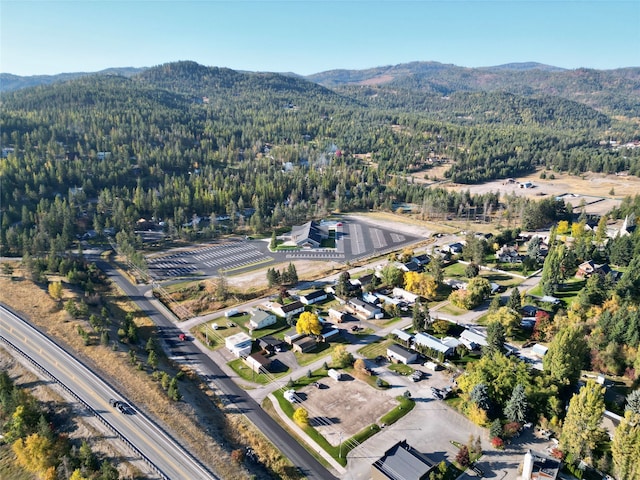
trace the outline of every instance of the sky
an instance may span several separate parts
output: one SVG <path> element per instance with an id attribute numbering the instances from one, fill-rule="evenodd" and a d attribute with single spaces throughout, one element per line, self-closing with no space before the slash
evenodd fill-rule
<path id="1" fill-rule="evenodd" d="M 21 75 L 54 74 L 65 72 L 92 72 L 111 67 L 147 67 L 178 60 L 192 60 L 204 65 L 252 71 L 292 72 L 304 75 L 335 69 L 361 69 L 417 61 L 433 61 L 467 67 L 493 66 L 507 63 L 533 61 L 570 69 L 581 68 L 611 69 L 625 67 L 640 67 L 640 0 L 535 0 L 378 0 L 232 0 L 124 0 L 0 0 L 0 72 Z"/>

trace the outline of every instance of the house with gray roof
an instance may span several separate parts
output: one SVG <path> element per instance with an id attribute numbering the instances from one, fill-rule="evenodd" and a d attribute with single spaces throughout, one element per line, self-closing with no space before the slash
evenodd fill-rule
<path id="1" fill-rule="evenodd" d="M 425 480 L 429 478 L 429 474 L 436 466 L 436 462 L 416 450 L 404 440 L 397 443 L 384 453 L 382 457 L 372 464 L 371 469 L 371 480 Z"/>
<path id="2" fill-rule="evenodd" d="M 437 338 L 433 336 L 423 332 L 422 332 L 415 335 L 414 340 L 414 347 L 419 350 L 418 346 L 419 347 L 425 347 L 434 350 L 439 353 L 441 353 L 445 356 L 451 356 L 454 352 L 454 348 L 448 346 L 443 343 Z"/>
<path id="3" fill-rule="evenodd" d="M 397 344 L 392 344 L 387 347 L 387 356 L 394 361 L 405 364 L 414 363 L 418 357 L 417 353 L 406 348 L 401 345 Z"/>

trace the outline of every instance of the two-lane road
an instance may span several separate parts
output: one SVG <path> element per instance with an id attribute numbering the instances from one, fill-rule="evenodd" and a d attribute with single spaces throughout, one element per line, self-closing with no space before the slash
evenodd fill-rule
<path id="1" fill-rule="evenodd" d="M 55 379 L 68 388 L 141 453 L 167 479 L 216 479 L 217 477 L 205 469 L 200 463 L 165 432 L 159 428 L 143 414 L 136 411 L 134 405 L 130 414 L 123 414 L 109 404 L 109 399 L 125 400 L 114 389 L 70 354 L 39 331 L 4 306 L 0 305 L 0 335 L 17 347 L 38 364 L 47 370 Z"/>

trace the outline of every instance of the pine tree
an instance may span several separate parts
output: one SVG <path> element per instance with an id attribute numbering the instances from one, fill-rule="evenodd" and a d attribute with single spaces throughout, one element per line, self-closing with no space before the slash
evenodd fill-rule
<path id="1" fill-rule="evenodd" d="M 514 389 L 511 396 L 504 409 L 504 414 L 509 421 L 523 423 L 525 422 L 527 413 L 528 405 L 527 399 L 524 387 L 522 384 L 518 384 Z"/>
<path id="2" fill-rule="evenodd" d="M 273 252 L 277 247 L 277 241 L 275 229 L 272 234 L 272 235 L 269 247 Z"/>
<path id="3" fill-rule="evenodd" d="M 519 289 L 516 287 L 512 289 L 511 294 L 507 303 L 507 306 L 517 312 L 519 312 L 522 306 L 522 300 L 521 295 Z"/>
<path id="4" fill-rule="evenodd" d="M 484 355 L 492 355 L 496 353 L 500 353 L 504 351 L 504 345 L 506 340 L 506 336 L 504 326 L 499 321 L 493 321 L 487 325 L 487 345 L 483 347 L 482 351 Z"/>
<path id="5" fill-rule="evenodd" d="M 475 385 L 469 394 L 470 400 L 474 402 L 478 407 L 486 411 L 489 411 L 491 406 L 491 402 L 489 397 L 487 385 L 483 383 L 478 383 L 480 384 Z"/>
<path id="6" fill-rule="evenodd" d="M 640 389 L 636 389 L 627 396 L 626 402 L 626 406 L 625 410 L 640 415 Z"/>
<path id="7" fill-rule="evenodd" d="M 167 394 L 171 400 L 176 401 L 176 402 L 181 400 L 182 396 L 180 392 L 179 391 L 177 378 L 173 377 L 169 383 Z"/>

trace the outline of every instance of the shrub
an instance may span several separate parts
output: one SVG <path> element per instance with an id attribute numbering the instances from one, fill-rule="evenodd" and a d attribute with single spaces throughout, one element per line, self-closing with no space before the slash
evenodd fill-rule
<path id="1" fill-rule="evenodd" d="M 504 441 L 499 437 L 493 437 L 491 440 L 491 445 L 492 443 L 493 447 L 501 450 L 504 449 Z"/>
<path id="2" fill-rule="evenodd" d="M 505 424 L 503 428 L 503 436 L 506 438 L 511 438 L 517 435 L 519 431 L 521 426 L 519 422 L 510 422 L 506 424 Z"/>

